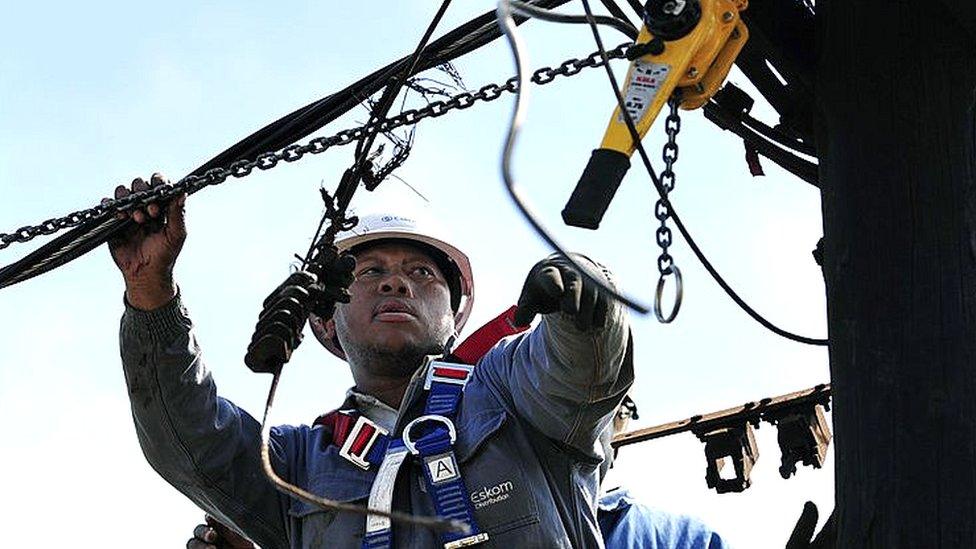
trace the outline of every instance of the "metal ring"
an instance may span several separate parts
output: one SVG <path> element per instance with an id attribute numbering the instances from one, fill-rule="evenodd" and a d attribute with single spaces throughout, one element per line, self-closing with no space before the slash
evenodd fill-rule
<path id="1" fill-rule="evenodd" d="M 413 441 L 410 440 L 410 434 L 412 430 L 418 423 L 426 421 L 431 421 L 443 423 L 447 427 L 451 444 L 453 445 L 457 438 L 455 426 L 451 420 L 446 417 L 439 415 L 423 415 L 409 422 L 403 430 L 402 439 L 405 446 L 411 454 L 418 455 L 419 453 Z"/>
<path id="2" fill-rule="evenodd" d="M 676 265 L 672 264 L 670 268 L 670 273 L 674 274 L 676 282 L 675 302 L 672 310 L 669 316 L 664 317 L 661 306 L 667 273 L 661 274 L 658 281 L 653 310 L 659 322 L 666 324 L 671 323 L 677 315 L 682 302 L 683 294 L 682 276 L 680 270 Z"/>

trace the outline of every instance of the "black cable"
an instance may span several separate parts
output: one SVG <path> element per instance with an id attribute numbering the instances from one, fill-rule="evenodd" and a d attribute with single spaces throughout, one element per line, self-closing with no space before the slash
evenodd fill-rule
<path id="1" fill-rule="evenodd" d="M 795 334 L 778 327 L 758 313 L 743 300 L 728 284 L 707 259 L 683 224 L 669 200 L 643 146 L 639 135 L 632 119 L 624 105 L 624 100 L 614 75 L 609 65 L 605 49 L 596 24 L 592 19 L 592 12 L 588 0 L 581 0 L 588 18 L 591 18 L 590 27 L 598 49 L 601 53 L 611 86 L 617 99 L 618 105 L 638 152 L 649 175 L 658 193 L 670 212 L 676 226 L 696 256 L 712 277 L 734 302 L 755 320 L 774 333 L 788 339 L 805 344 L 824 346 L 828 345 L 828 340 L 812 338 Z"/>
<path id="2" fill-rule="evenodd" d="M 612 16 L 612 17 L 622 21 L 626 21 L 629 25 L 631 23 L 626 14 L 618 5 L 615 0 L 601 0 L 602 3 L 607 10 Z M 585 23 L 585 17 L 583 17 L 584 21 Z M 634 38 L 636 41 L 636 36 Z"/>
<path id="3" fill-rule="evenodd" d="M 770 140 L 775 142 L 784 147 L 808 156 L 816 157 L 817 154 L 814 146 L 810 144 L 786 135 L 782 130 L 768 125 L 762 121 L 753 117 L 749 114 L 743 113 L 740 118 L 742 123 L 746 126 Z"/>
<path id="4" fill-rule="evenodd" d="M 373 130 L 357 144 L 355 163 L 361 167 L 376 137 L 380 133 L 378 121 L 384 119 L 392 106 L 395 99 L 404 85 L 415 69 L 422 53 L 430 38 L 443 16 L 452 0 L 443 0 L 443 1 L 414 51 L 406 68 L 394 82 L 388 85 L 376 108 L 372 112 L 370 117 L 366 124 L 367 129 L 374 123 Z"/>
<path id="5" fill-rule="evenodd" d="M 703 111 L 706 118 L 720 128 L 732 132 L 743 140 L 746 145 L 802 180 L 814 186 L 819 188 L 818 165 L 801 157 L 772 141 L 745 124 L 741 118 L 741 112 L 737 109 L 726 106 L 717 96 L 705 104 Z"/>
<path id="6" fill-rule="evenodd" d="M 548 22 L 579 24 L 589 24 L 588 19 L 584 16 L 555 13 L 554 11 L 537 8 L 520 0 L 510 0 L 509 4 L 517 9 L 517 11 Z M 638 29 L 634 27 L 630 24 L 625 15 L 621 12 L 622 17 L 595 16 L 596 23 L 612 27 L 625 35 L 632 40 L 636 40 L 639 33 Z M 605 0 L 609 2 L 612 0 Z"/>
<path id="7" fill-rule="evenodd" d="M 404 56 L 364 77 L 343 89 L 293 112 L 249 136 L 195 170 L 201 173 L 216 166 L 225 166 L 240 158 L 251 158 L 269 150 L 276 150 L 307 136 L 352 109 L 365 97 L 371 96 L 382 88 L 409 63 L 410 56 Z M 427 70 L 468 53 L 498 38 L 501 34 L 494 24 L 494 11 L 489 11 L 457 27 L 431 43 L 418 62 L 417 71 Z M 545 9 L 551 9 L 564 4 L 570 0 L 534 0 L 532 4 Z M 517 19 L 517 24 L 526 21 L 525 17 Z"/>
<path id="8" fill-rule="evenodd" d="M 628 3 L 637 15 L 639 20 L 643 21 L 645 13 L 645 7 L 641 4 L 639 0 L 628 0 Z"/>
<path id="9" fill-rule="evenodd" d="M 216 167 L 225 167 L 240 159 L 253 159 L 263 153 L 280 149 L 313 133 L 355 107 L 362 99 L 379 91 L 408 61 L 404 57 L 373 72 L 341 90 L 294 111 L 246 137 L 191 172 L 196 176 Z M 62 234 L 16 261 L 0 268 L 0 289 L 45 273 L 80 257 L 131 226 L 132 219 L 116 220 L 113 212 L 107 212 Z M 491 42 L 500 36 L 501 32 L 495 23 L 495 14 L 492 10 L 464 23 L 431 43 L 416 67 L 418 72 L 446 63 Z M 533 5 L 547 9 L 558 7 L 570 0 L 529 0 Z M 527 18 L 521 15 L 515 18 L 516 25 L 524 22 Z"/>
<path id="10" fill-rule="evenodd" d="M 264 474 L 278 491 L 305 503 L 333 512 L 348 512 L 370 516 L 381 516 L 401 524 L 411 524 L 445 532 L 460 532 L 466 534 L 470 531 L 470 526 L 461 521 L 433 516 L 418 516 L 408 513 L 371 508 L 367 505 L 362 505 L 325 498 L 295 485 L 280 477 L 272 466 L 270 458 L 271 426 L 268 422 L 282 370 L 283 362 L 274 370 L 261 424 L 261 456 Z M 451 0 L 444 0 L 434 17 L 413 54 L 406 68 L 395 83 L 389 85 L 384 93 L 383 100 L 371 116 L 370 121 L 382 120 L 392 105 L 395 98 L 415 67 L 427 42 L 444 14 Z M 326 213 L 319 224 L 318 233 L 327 217 L 332 219 L 333 225 L 326 234 L 334 236 L 337 223 L 345 221 L 345 207 L 358 186 L 359 170 L 379 130 L 378 127 L 359 142 L 363 147 L 357 149 L 353 177 L 344 176 L 343 185 L 350 185 L 347 201 L 334 208 L 327 204 Z M 309 261 L 311 250 L 303 262 L 303 270 Z M 312 245 L 314 250 L 317 233 Z M 302 319 L 301 326 L 305 325 L 306 320 Z"/>
<path id="11" fill-rule="evenodd" d="M 373 110 L 366 124 L 369 133 L 358 141 L 355 152 L 353 167 L 344 175 L 339 186 L 335 192 L 335 208 L 327 207 L 313 237 L 311 246 L 303 261 L 302 268 L 306 266 L 311 259 L 315 248 L 320 246 L 319 238 L 326 218 L 330 218 L 331 223 L 326 232 L 326 245 L 332 246 L 335 235 L 345 221 L 346 210 L 362 178 L 368 154 L 380 131 L 379 121 L 385 118 L 393 104 L 395 99 L 415 69 L 429 40 L 452 0 L 443 0 L 440 7 L 429 24 L 404 69 L 396 79 L 387 86 L 381 99 Z"/>

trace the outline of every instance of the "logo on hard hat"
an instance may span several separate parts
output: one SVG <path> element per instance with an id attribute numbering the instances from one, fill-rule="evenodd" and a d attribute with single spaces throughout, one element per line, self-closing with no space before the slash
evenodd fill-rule
<path id="1" fill-rule="evenodd" d="M 389 215 L 385 215 L 380 218 L 382 222 L 388 223 L 391 222 L 398 221 L 413 225 L 417 224 L 415 220 L 410 218 L 399 216 Z"/>

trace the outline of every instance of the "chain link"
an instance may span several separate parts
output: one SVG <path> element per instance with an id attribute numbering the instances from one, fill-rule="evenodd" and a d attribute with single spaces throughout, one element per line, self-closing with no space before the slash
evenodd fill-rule
<path id="1" fill-rule="evenodd" d="M 678 156 L 679 151 L 676 139 L 680 129 L 680 118 L 678 109 L 680 101 L 677 97 L 673 97 L 668 101 L 669 113 L 665 121 L 665 130 L 668 138 L 662 150 L 662 156 L 665 166 L 660 176 L 660 182 L 666 196 L 674 190 L 676 177 L 673 168 Z M 669 208 L 662 198 L 658 198 L 655 209 L 655 217 L 661 222 L 656 232 L 657 243 L 661 249 L 661 253 L 658 259 L 658 267 L 661 278 L 673 274 L 674 266 L 674 261 L 668 250 L 673 241 L 671 229 L 667 225 L 670 214 Z"/>
<path id="2" fill-rule="evenodd" d="M 655 208 L 655 217 L 661 222 L 656 232 L 656 240 L 661 249 L 661 253 L 658 259 L 659 278 L 655 295 L 654 310 L 657 319 L 664 324 L 671 323 L 676 317 L 680 309 L 683 298 L 683 285 L 681 272 L 668 250 L 673 242 L 673 235 L 667 223 L 672 214 L 665 200 L 674 188 L 676 179 L 673 168 L 678 158 L 679 149 L 676 141 L 681 122 L 678 109 L 680 105 L 680 96 L 676 92 L 668 101 L 669 113 L 665 120 L 665 130 L 668 138 L 661 152 L 665 167 L 660 176 L 662 197 L 658 199 Z M 673 277 L 675 288 L 674 302 L 667 316 L 663 311 L 664 289 L 667 277 Z"/>
<path id="3" fill-rule="evenodd" d="M 346 145 L 363 138 L 371 127 L 363 126 L 344 130 L 328 137 L 317 137 L 303 145 L 293 144 L 279 151 L 260 154 L 253 160 L 238 160 L 226 167 L 214 168 L 200 175 L 190 175 L 171 185 L 165 185 L 130 194 L 123 198 L 111 199 L 91 208 L 74 212 L 62 217 L 49 219 L 37 225 L 21 227 L 10 233 L 0 233 L 0 251 L 14 243 L 28 242 L 38 236 L 49 235 L 94 219 L 104 218 L 114 213 L 132 211 L 155 201 L 163 201 L 184 193 L 191 194 L 205 187 L 222 183 L 229 178 L 243 178 L 251 174 L 254 169 L 269 170 L 277 166 L 280 161 L 291 163 L 300 160 L 307 154 L 318 155 L 332 147 Z M 415 124 L 427 118 L 439 117 L 453 110 L 467 109 L 476 103 L 494 101 L 506 93 L 514 93 L 518 88 L 517 78 L 513 77 L 500 84 L 490 83 L 473 92 L 463 92 L 443 101 L 432 101 L 423 108 L 406 110 L 393 117 L 376 122 L 381 132 Z M 554 68 L 544 67 L 535 71 L 531 77 L 533 84 L 542 85 L 550 83 L 558 76 L 573 76 L 583 69 L 603 66 L 600 52 L 595 52 L 582 59 L 570 58 Z M 634 44 L 624 43 L 607 52 L 608 59 L 626 59 L 628 51 Z"/>

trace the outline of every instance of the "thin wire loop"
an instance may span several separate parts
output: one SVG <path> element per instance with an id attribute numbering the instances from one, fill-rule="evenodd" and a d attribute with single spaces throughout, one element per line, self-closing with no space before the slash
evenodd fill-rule
<path id="1" fill-rule="evenodd" d="M 524 103 L 528 96 L 528 87 L 523 85 L 528 80 L 526 71 L 522 63 L 522 52 L 524 48 L 516 28 L 512 14 L 520 9 L 510 0 L 500 0 L 496 10 L 498 23 L 508 40 L 515 64 L 517 87 L 514 107 L 504 145 L 501 164 L 501 175 L 507 191 L 518 210 L 543 240 L 578 271 L 608 296 L 641 314 L 647 314 L 650 309 L 645 305 L 617 291 L 606 282 L 602 274 L 594 271 L 591 267 L 582 265 L 573 258 L 567 252 L 544 227 L 531 210 L 516 183 L 511 171 L 511 159 L 519 131 L 525 117 Z M 528 15 L 532 14 L 527 12 L 519 12 Z M 609 60 L 604 56 L 604 63 Z"/>

